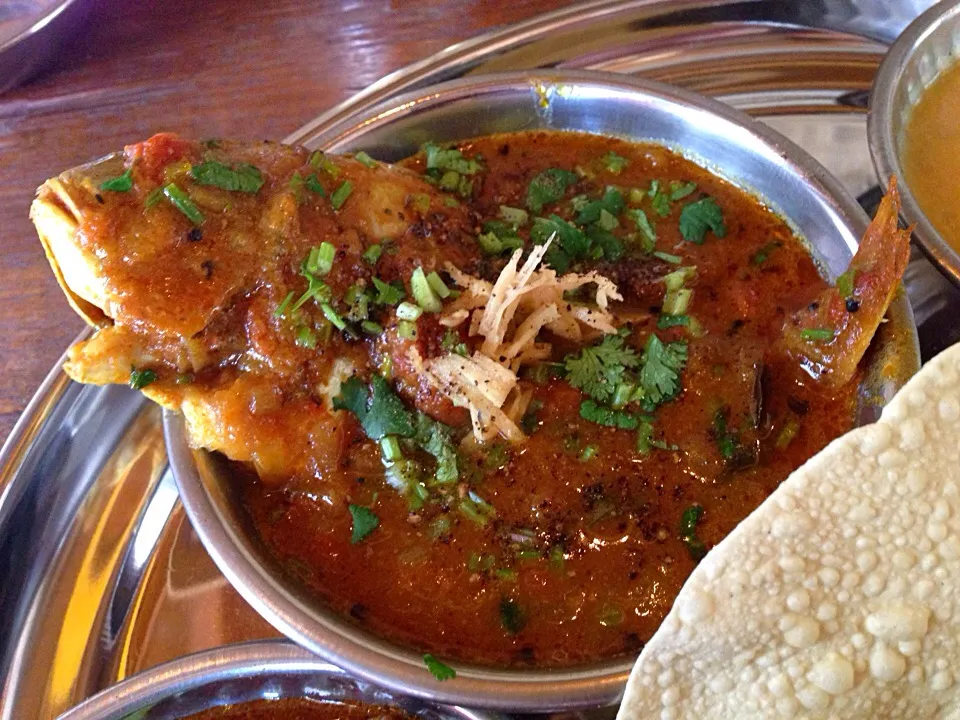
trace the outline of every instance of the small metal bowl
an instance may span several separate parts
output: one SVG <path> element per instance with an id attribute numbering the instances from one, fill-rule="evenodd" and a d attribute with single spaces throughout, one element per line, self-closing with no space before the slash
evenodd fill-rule
<path id="1" fill-rule="evenodd" d="M 942 0 L 914 20 L 896 40 L 885 57 L 877 73 L 871 93 L 868 120 L 868 140 L 874 166 L 884 186 L 892 174 L 898 178 L 902 204 L 902 216 L 909 223 L 915 223 L 914 237 L 932 262 L 955 284 L 960 286 L 960 253 L 950 246 L 929 220 L 912 193 L 904 175 L 901 159 L 904 146 L 904 132 L 913 108 L 925 90 L 943 70 L 960 60 L 960 0 Z"/>
<path id="2" fill-rule="evenodd" d="M 807 154 L 774 131 L 721 103 L 655 82 L 604 74 L 566 71 L 476 77 L 437 85 L 361 112 L 302 141 L 335 152 L 364 150 L 380 160 L 394 161 L 413 154 L 425 140 L 449 141 L 500 132 L 540 128 L 575 130 L 655 142 L 674 149 L 759 197 L 809 239 L 811 253 L 831 280 L 846 267 L 867 224 L 867 216 L 841 186 Z M 566 669 L 536 670 L 492 668 L 455 663 L 457 678 L 440 683 L 425 670 L 420 653 L 383 640 L 333 613 L 282 574 L 256 537 L 227 468 L 219 456 L 189 448 L 181 415 L 165 412 L 164 423 L 169 456 L 186 511 L 216 564 L 247 601 L 282 633 L 352 673 L 409 694 L 453 704 L 539 712 L 614 704 L 621 696 L 634 659 L 622 658 Z M 919 367 L 915 325 L 904 293 L 899 294 L 875 342 L 861 394 L 859 424 L 875 421 L 883 404 Z"/>
<path id="3" fill-rule="evenodd" d="M 129 720 L 134 717 L 155 720 L 174 720 L 215 707 L 258 700 L 274 700 L 284 698 L 305 698 L 323 701 L 353 700 L 379 705 L 392 705 L 428 720 L 497 720 L 495 715 L 455 707 L 430 705 L 405 697 L 401 697 L 352 677 L 292 643 L 281 641 L 260 641 L 227 646 L 186 656 L 135 675 L 101 692 L 61 715 L 57 720 Z"/>

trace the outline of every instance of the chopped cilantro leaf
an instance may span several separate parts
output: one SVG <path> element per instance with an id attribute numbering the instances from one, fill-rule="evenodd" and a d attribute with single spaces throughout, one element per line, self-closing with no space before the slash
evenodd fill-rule
<path id="1" fill-rule="evenodd" d="M 638 418 L 634 415 L 628 412 L 616 410 L 601 406 L 592 400 L 583 400 L 580 406 L 580 416 L 587 420 L 601 425 L 630 430 L 636 429 L 639 423 Z"/>
<path id="2" fill-rule="evenodd" d="M 647 340 L 642 359 L 642 366 L 639 373 L 639 380 L 644 392 L 643 398 L 646 404 L 655 405 L 672 398 L 680 391 L 679 375 L 687 360 L 687 343 L 682 341 L 663 343 L 655 334 L 651 334 Z"/>
<path id="3" fill-rule="evenodd" d="M 411 413 L 382 377 L 378 375 L 373 375 L 370 388 L 355 376 L 348 379 L 341 387 L 341 393 L 333 401 L 334 408 L 349 410 L 355 415 L 369 438 L 378 441 L 386 435 L 398 435 L 404 437 L 411 437 L 416 433 Z"/>
<path id="4" fill-rule="evenodd" d="M 99 189 L 103 191 L 123 192 L 127 192 L 132 189 L 133 184 L 132 177 L 132 168 L 128 168 L 123 174 L 106 180 L 101 184 Z"/>
<path id="5" fill-rule="evenodd" d="M 146 197 L 144 203 L 145 209 L 149 209 L 153 207 L 164 198 L 163 189 L 162 187 L 155 187 Z"/>
<path id="6" fill-rule="evenodd" d="M 627 211 L 628 217 L 634 222 L 641 235 L 642 246 L 645 252 L 650 252 L 654 250 L 656 242 L 656 233 L 646 214 L 642 209 L 636 208 L 632 208 Z"/>
<path id="7" fill-rule="evenodd" d="M 781 246 L 781 243 L 776 241 L 765 244 L 762 248 L 752 255 L 751 260 L 751 265 L 758 267 L 765 263 L 772 252 Z"/>
<path id="8" fill-rule="evenodd" d="M 518 633 L 525 627 L 527 620 L 526 615 L 523 611 L 520 605 L 515 599 L 503 597 L 499 605 L 501 623 L 504 629 L 508 634 L 513 635 Z"/>
<path id="9" fill-rule="evenodd" d="M 422 147 L 426 157 L 426 166 L 428 170 L 453 171 L 462 175 L 472 175 L 482 170 L 482 165 L 475 159 L 464 158 L 462 152 L 455 148 L 445 148 L 432 143 L 427 143 Z"/>
<path id="10" fill-rule="evenodd" d="M 661 190 L 659 181 L 653 180 L 651 184 L 648 194 L 650 198 L 653 210 L 661 217 L 665 217 L 670 214 L 671 206 L 669 195 Z"/>
<path id="11" fill-rule="evenodd" d="M 606 169 L 613 174 L 618 174 L 629 165 L 629 161 L 625 158 L 612 151 L 610 151 L 603 156 L 602 161 Z"/>
<path id="12" fill-rule="evenodd" d="M 324 189 L 320 183 L 316 173 L 311 173 L 304 181 L 304 187 L 313 192 L 323 197 L 326 194 Z"/>
<path id="13" fill-rule="evenodd" d="M 541 172 L 533 178 L 528 187 L 526 202 L 528 208 L 535 213 L 540 213 L 545 205 L 559 201 L 569 186 L 577 182 L 578 177 L 575 173 L 557 168 L 551 168 Z"/>
<path id="14" fill-rule="evenodd" d="M 544 244 L 551 236 L 555 236 L 551 251 L 555 248 L 564 252 L 570 259 L 577 259 L 586 255 L 590 247 L 590 240 L 583 231 L 554 214 L 546 218 L 539 217 L 534 219 L 534 224 L 531 230 L 531 238 L 535 244 Z M 559 268 L 550 263 L 559 273 Z M 552 254 L 548 250 L 547 258 Z"/>
<path id="15" fill-rule="evenodd" d="M 704 557 L 707 551 L 705 544 L 699 538 L 697 534 L 697 526 L 703 513 L 703 508 L 698 505 L 692 505 L 683 512 L 680 525 L 680 535 L 690 554 L 693 559 L 698 561 Z"/>
<path id="16" fill-rule="evenodd" d="M 461 339 L 460 335 L 455 331 L 451 329 L 447 329 L 441 341 L 441 347 L 448 352 L 455 353 L 464 356 L 469 355 L 468 347 Z"/>
<path id="17" fill-rule="evenodd" d="M 206 161 L 191 168 L 190 173 L 194 180 L 200 184 L 218 187 L 225 190 L 252 193 L 256 193 L 264 183 L 261 173 L 255 166 L 245 163 L 239 164 L 233 168 L 215 161 Z"/>
<path id="18" fill-rule="evenodd" d="M 443 484 L 456 482 L 459 477 L 456 447 L 453 441 L 449 428 L 445 425 L 419 413 L 416 417 L 415 440 L 420 447 L 435 458 L 437 462 L 434 477 L 437 483 Z"/>
<path id="19" fill-rule="evenodd" d="M 587 234 L 588 238 L 602 251 L 602 257 L 609 261 L 614 262 L 622 257 L 625 251 L 623 244 L 618 238 L 598 225 L 594 225 L 588 229 Z"/>
<path id="20" fill-rule="evenodd" d="M 605 231 L 611 231 L 619 227 L 619 222 L 616 217 L 605 209 L 601 209 L 599 218 L 596 224 Z"/>
<path id="21" fill-rule="evenodd" d="M 378 526 L 379 522 L 377 515 L 368 508 L 361 506 L 351 504 L 348 506 L 352 517 L 352 527 L 351 544 L 356 544 L 360 542 L 365 538 Z"/>
<path id="22" fill-rule="evenodd" d="M 436 659 L 432 654 L 428 653 L 423 655 L 423 661 L 430 673 L 439 681 L 445 681 L 456 677 L 456 672 L 453 668 Z"/>
<path id="23" fill-rule="evenodd" d="M 130 387 L 134 389 L 139 390 L 151 384 L 157 380 L 156 372 L 150 369 L 144 369 L 138 370 L 132 366 L 129 382 Z"/>
<path id="24" fill-rule="evenodd" d="M 483 226 L 484 232 L 477 236 L 477 241 L 483 251 L 488 254 L 495 255 L 507 250 L 513 250 L 523 246 L 523 240 L 509 224 L 499 220 L 491 220 L 485 222 Z"/>
<path id="25" fill-rule="evenodd" d="M 607 187 L 604 194 L 599 200 L 589 201 L 583 196 L 574 199 L 574 209 L 578 211 L 577 224 L 584 226 L 599 222 L 604 211 L 615 217 L 623 211 L 625 204 L 622 192 L 613 187 Z"/>
<path id="26" fill-rule="evenodd" d="M 602 403 L 612 400 L 617 386 L 623 381 L 625 370 L 640 366 L 640 358 L 632 348 L 625 346 L 625 338 L 619 334 L 606 335 L 600 344 L 582 349 L 580 353 L 566 357 L 564 363 L 570 384 Z"/>
<path id="27" fill-rule="evenodd" d="M 377 295 L 373 301 L 376 304 L 394 306 L 400 303 L 406 295 L 405 291 L 399 284 L 387 283 L 374 276 L 372 281 L 377 291 Z"/>
<path id="28" fill-rule="evenodd" d="M 707 230 L 712 230 L 716 237 L 723 238 L 726 234 L 726 230 L 721 209 L 713 199 L 709 197 L 687 204 L 682 210 L 679 219 L 679 229 L 685 240 L 698 244 L 702 244 Z"/>
<path id="29" fill-rule="evenodd" d="M 362 259 L 370 265 L 376 265 L 383 252 L 383 248 L 381 244 L 373 244 L 368 247 L 362 255 Z"/>

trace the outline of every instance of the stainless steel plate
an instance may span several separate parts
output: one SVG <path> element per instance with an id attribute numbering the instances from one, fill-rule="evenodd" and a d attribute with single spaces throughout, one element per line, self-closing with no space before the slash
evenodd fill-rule
<path id="1" fill-rule="evenodd" d="M 131 674 L 189 653 L 238 641 L 277 635 L 232 589 L 203 550 L 180 509 L 160 446 L 159 413 L 128 389 L 83 387 L 70 383 L 57 366 L 40 389 L 0 453 L 0 623 L 0 718 L 46 720 Z M 553 66 L 605 69 L 665 80 L 715 95 L 762 117 L 820 159 L 855 194 L 874 200 L 874 176 L 866 145 L 865 100 L 884 48 L 876 41 L 889 42 L 929 3 L 868 0 L 819 2 L 674 0 L 668 2 L 590 3 L 462 44 L 379 82 L 356 99 L 318 118 L 323 124 L 400 90 L 469 74 Z M 923 258 L 909 265 L 906 285 L 918 320 L 922 354 L 926 359 L 958 339 L 958 292 Z M 289 140 L 305 141 L 311 133 L 299 132 Z"/>
<path id="2" fill-rule="evenodd" d="M 470 77 L 411 92 L 359 112 L 314 138 L 319 148 L 333 152 L 365 151 L 380 160 L 395 161 L 414 154 L 425 140 L 444 142 L 525 129 L 575 130 L 648 141 L 675 148 L 746 191 L 759 194 L 763 202 L 789 221 L 807 242 L 816 261 L 831 279 L 845 270 L 868 219 L 851 195 L 806 153 L 774 131 L 723 104 L 664 84 L 600 72 L 544 71 Z M 285 635 L 333 662 L 382 685 L 436 701 L 529 712 L 581 708 L 618 702 L 634 658 L 619 658 L 586 666 L 549 670 L 504 669 L 453 663 L 457 677 L 440 683 L 425 670 L 420 653 L 383 640 L 335 614 L 286 576 L 256 537 L 237 493 L 234 472 L 207 453 L 190 451 L 181 414 L 163 414 L 171 465 L 188 515 L 215 562 L 248 601 Z M 857 424 L 875 421 L 880 408 L 919 367 L 913 318 L 904 295 L 897 297 L 883 332 L 876 336 L 862 390 Z"/>
<path id="3" fill-rule="evenodd" d="M 285 698 L 308 698 L 320 701 L 360 701 L 373 704 L 395 706 L 428 720 L 495 720 L 495 716 L 465 709 L 423 704 L 360 681 L 291 643 L 276 641 L 262 641 L 231 645 L 183 657 L 153 668 L 99 693 L 61 716 L 58 720 L 172 720 L 220 706 L 259 700 L 275 700 Z"/>

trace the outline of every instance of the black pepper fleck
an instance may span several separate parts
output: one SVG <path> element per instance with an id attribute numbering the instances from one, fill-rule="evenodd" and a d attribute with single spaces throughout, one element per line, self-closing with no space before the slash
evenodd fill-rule
<path id="1" fill-rule="evenodd" d="M 846 301 L 846 308 L 848 312 L 853 313 L 857 312 L 860 307 L 860 302 L 854 298 L 848 298 Z"/>
<path id="2" fill-rule="evenodd" d="M 104 200 L 101 194 L 98 193 L 94 195 L 98 203 L 103 204 L 104 204 Z"/>
<path id="3" fill-rule="evenodd" d="M 187 233 L 187 239 L 192 242 L 197 242 L 201 240 L 203 236 L 202 229 L 198 227 L 192 227 Z"/>
<path id="4" fill-rule="evenodd" d="M 214 268 L 214 262 L 211 260 L 206 260 L 201 263 L 201 268 L 204 270 L 205 278 L 209 280 L 212 276 Z"/>

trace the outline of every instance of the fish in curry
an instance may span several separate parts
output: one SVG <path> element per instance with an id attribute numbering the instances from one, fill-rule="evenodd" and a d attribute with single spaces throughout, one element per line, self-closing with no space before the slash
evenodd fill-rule
<path id="1" fill-rule="evenodd" d="M 397 166 L 268 143 L 194 142 L 164 133 L 91 166 L 67 172 L 41 186 L 31 214 L 70 303 L 98 330 L 71 349 L 64 369 L 81 382 L 129 383 L 162 405 L 183 412 L 191 441 L 240 463 L 235 473 L 254 528 L 283 568 L 335 610 L 383 636 L 424 651 L 427 667 L 441 680 L 454 672 L 437 657 L 502 666 L 564 667 L 637 652 L 656 630 L 695 564 L 792 471 L 853 424 L 859 362 L 892 297 L 907 262 L 909 234 L 896 228 L 897 196 L 893 185 L 848 271 L 828 286 L 801 239 L 757 199 L 666 148 L 591 135 L 536 131 L 485 137 L 451 146 L 432 145 Z"/>

